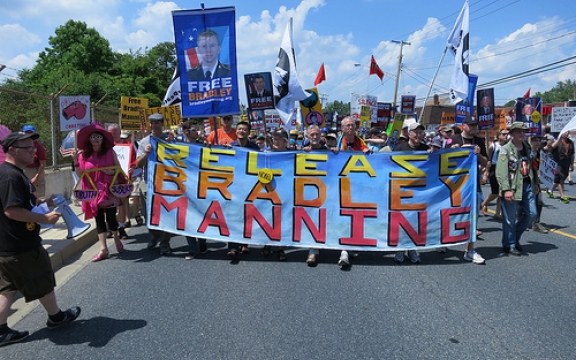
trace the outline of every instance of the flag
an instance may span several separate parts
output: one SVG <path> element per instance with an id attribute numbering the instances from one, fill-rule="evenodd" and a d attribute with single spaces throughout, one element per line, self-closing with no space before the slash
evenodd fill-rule
<path id="1" fill-rule="evenodd" d="M 375 60 L 373 55 L 372 55 L 369 73 L 369 75 L 376 74 L 380 79 L 382 82 L 384 75 L 384 73 L 380 68 Z"/>
<path id="2" fill-rule="evenodd" d="M 322 63 L 314 83 L 314 86 L 316 86 L 321 83 L 321 82 L 326 80 L 325 70 L 324 65 L 324 63 Z"/>
<path id="3" fill-rule="evenodd" d="M 180 73 L 178 65 L 175 70 L 170 84 L 167 90 L 163 101 L 161 106 L 168 106 L 175 105 L 181 103 L 181 96 Z"/>
<path id="4" fill-rule="evenodd" d="M 524 94 L 523 98 L 530 98 L 531 88 L 529 88 L 527 92 Z"/>
<path id="5" fill-rule="evenodd" d="M 273 77 L 274 96 L 277 110 L 281 120 L 281 125 L 286 131 L 290 131 L 294 114 L 295 102 L 303 100 L 309 96 L 302 88 L 298 81 L 292 36 L 292 19 L 291 17 L 285 31 L 281 45 L 278 58 L 274 72 Z"/>
<path id="6" fill-rule="evenodd" d="M 453 104 L 457 103 L 468 98 L 468 88 L 469 82 L 468 78 L 469 70 L 469 5 L 468 0 L 466 1 L 457 19 L 454 27 L 447 40 L 447 47 L 455 57 L 453 73 L 450 84 L 450 97 Z"/>

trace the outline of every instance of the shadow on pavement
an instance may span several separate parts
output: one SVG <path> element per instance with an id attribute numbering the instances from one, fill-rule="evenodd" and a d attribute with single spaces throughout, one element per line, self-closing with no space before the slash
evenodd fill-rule
<path id="1" fill-rule="evenodd" d="M 80 319 L 63 328 L 51 330 L 44 328 L 33 333 L 27 340 L 28 341 L 47 339 L 58 345 L 69 345 L 86 343 L 92 347 L 102 347 L 108 344 L 110 340 L 119 334 L 128 331 L 142 328 L 147 325 L 147 321 L 143 320 L 119 320 L 106 317 L 96 317 L 89 319 Z"/>

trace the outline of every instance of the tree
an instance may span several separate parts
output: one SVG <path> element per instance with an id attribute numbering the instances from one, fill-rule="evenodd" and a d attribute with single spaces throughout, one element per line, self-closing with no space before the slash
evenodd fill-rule
<path id="1" fill-rule="evenodd" d="M 558 82 L 556 86 L 549 90 L 543 93 L 537 92 L 535 96 L 542 98 L 542 103 L 549 103 L 564 102 L 576 98 L 576 81 L 572 81 L 568 79 L 564 82 L 562 81 Z"/>
<path id="2" fill-rule="evenodd" d="M 349 115 L 350 113 L 350 103 L 345 103 L 337 100 L 333 102 L 329 102 L 324 106 L 324 110 L 327 112 L 337 113 L 340 115 Z"/>

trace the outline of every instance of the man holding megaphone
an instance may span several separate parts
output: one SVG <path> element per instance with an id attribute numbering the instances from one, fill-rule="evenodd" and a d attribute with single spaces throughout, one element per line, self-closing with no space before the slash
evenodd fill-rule
<path id="1" fill-rule="evenodd" d="M 16 133 L 9 134 L 2 142 L 2 148 L 6 155 L 6 161 L 0 165 L 0 347 L 6 345 L 24 340 L 29 335 L 29 331 L 18 331 L 8 327 L 7 320 L 10 308 L 16 297 L 16 292 L 21 292 L 27 302 L 38 299 L 48 313 L 47 328 L 56 328 L 74 321 L 80 315 L 80 307 L 74 307 L 62 312 L 57 303 L 54 289 L 56 282 L 49 255 L 41 244 L 40 229 L 39 223 L 55 224 L 62 214 L 53 211 L 43 214 L 30 211 L 41 202 L 34 195 L 35 188 L 23 172 L 24 168 L 33 161 L 36 148 L 33 141 L 40 136 L 35 133 Z M 50 197 L 47 205 L 53 205 Z"/>

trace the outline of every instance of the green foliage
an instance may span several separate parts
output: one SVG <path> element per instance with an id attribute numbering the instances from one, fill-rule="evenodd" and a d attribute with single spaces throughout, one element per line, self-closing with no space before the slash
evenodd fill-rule
<path id="1" fill-rule="evenodd" d="M 49 97 L 67 86 L 62 95 L 89 95 L 93 104 L 103 100 L 93 111 L 98 122 L 104 124 L 118 121 L 121 96 L 126 96 L 147 98 L 151 107 L 160 106 L 167 88 L 170 83 L 177 62 L 174 43 L 164 42 L 149 49 L 133 51 L 127 54 L 116 53 L 111 50 L 108 40 L 102 37 L 95 29 L 87 27 L 85 22 L 70 20 L 55 30 L 55 35 L 49 37 L 49 46 L 40 53 L 36 65 L 31 69 L 25 69 L 19 73 L 20 80 L 7 80 L 2 86 L 5 91 L 0 91 L 0 107 L 2 123 L 14 131 L 21 129 L 22 125 L 29 123 L 34 125 L 39 133 L 49 155 L 48 164 L 52 165 L 51 153 L 55 150 L 58 155 L 57 162 L 64 162 L 57 149 L 66 133 L 59 132 L 58 119 L 58 99 L 54 100 L 55 137 L 56 149 L 52 149 L 52 135 Z"/>
<path id="2" fill-rule="evenodd" d="M 533 97 L 541 97 L 544 104 L 551 103 L 564 102 L 570 100 L 575 99 L 576 95 L 576 81 L 567 80 L 566 82 L 561 81 L 557 83 L 557 85 L 550 90 L 543 93 L 537 92 Z"/>
<path id="3" fill-rule="evenodd" d="M 337 100 L 333 102 L 329 102 L 324 106 L 324 110 L 327 112 L 337 113 L 340 115 L 349 115 L 350 113 L 350 104 L 349 102 L 345 103 Z"/>

